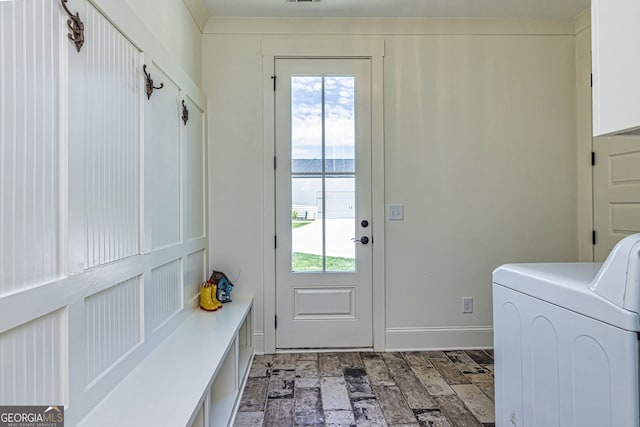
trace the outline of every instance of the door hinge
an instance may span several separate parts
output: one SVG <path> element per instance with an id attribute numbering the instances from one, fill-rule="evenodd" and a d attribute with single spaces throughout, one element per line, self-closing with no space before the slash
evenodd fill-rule
<path id="1" fill-rule="evenodd" d="M 593 87 L 593 75 L 591 72 L 590 77 L 590 87 Z"/>
<path id="2" fill-rule="evenodd" d="M 278 157 L 274 156 L 274 163 L 273 161 L 274 170 L 277 169 L 277 158 Z"/>
<path id="3" fill-rule="evenodd" d="M 275 315 L 274 318 L 274 326 L 276 330 L 277 328 L 278 323 L 277 320 L 277 315 Z"/>
<path id="4" fill-rule="evenodd" d="M 274 75 L 272 76 L 271 77 L 271 78 L 273 82 L 273 90 L 276 91 L 276 76 Z"/>
<path id="5" fill-rule="evenodd" d="M 596 158 L 596 153 L 592 151 L 591 154 L 591 165 L 594 166 L 595 166 Z"/>
<path id="6" fill-rule="evenodd" d="M 277 249 L 277 236 L 274 236 L 274 249 Z"/>
<path id="7" fill-rule="evenodd" d="M 592 245 L 596 245 L 596 231 L 594 230 L 592 230 Z"/>

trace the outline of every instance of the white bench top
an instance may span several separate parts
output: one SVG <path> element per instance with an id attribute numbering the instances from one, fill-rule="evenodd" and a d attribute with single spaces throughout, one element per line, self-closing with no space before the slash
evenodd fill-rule
<path id="1" fill-rule="evenodd" d="M 220 366 L 253 302 L 253 298 L 234 298 L 232 302 L 225 304 L 221 310 L 214 312 L 198 310 L 188 317 L 163 341 L 109 394 L 80 422 L 79 426 L 92 427 L 134 426 L 175 427 L 186 425 L 198 409 L 198 405 L 212 383 Z"/>

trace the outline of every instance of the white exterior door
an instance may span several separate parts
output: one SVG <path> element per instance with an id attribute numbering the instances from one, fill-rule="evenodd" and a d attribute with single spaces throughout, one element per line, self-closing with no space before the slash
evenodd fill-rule
<path id="1" fill-rule="evenodd" d="M 276 59 L 276 210 L 277 247 L 276 252 L 276 348 L 311 348 L 372 347 L 372 246 L 373 242 L 371 218 L 371 84 L 370 59 Z"/>
<path id="2" fill-rule="evenodd" d="M 594 229 L 596 233 L 596 243 L 594 247 L 594 260 L 603 261 L 617 242 L 629 234 L 640 232 L 640 138 L 619 136 L 610 138 L 595 138 L 594 143 L 594 148 L 596 159 L 593 174 L 594 196 Z"/>

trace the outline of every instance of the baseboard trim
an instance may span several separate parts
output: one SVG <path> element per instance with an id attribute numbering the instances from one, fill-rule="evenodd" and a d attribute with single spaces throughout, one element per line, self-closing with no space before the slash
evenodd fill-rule
<path id="1" fill-rule="evenodd" d="M 387 351 L 418 351 L 433 350 L 476 349 L 488 349 L 493 348 L 493 326 L 468 326 L 466 327 L 454 327 L 388 328 L 385 330 Z"/>
<path id="2" fill-rule="evenodd" d="M 386 346 L 385 351 L 430 351 L 472 349 L 493 349 L 493 326 L 469 326 L 467 327 L 438 327 L 416 328 L 387 328 L 385 332 Z M 254 332 L 254 352 L 259 355 L 265 354 L 264 339 L 264 332 Z"/>
<path id="3" fill-rule="evenodd" d="M 265 350 L 264 343 L 265 339 L 264 336 L 264 332 L 254 332 L 253 336 L 254 342 L 254 353 L 259 355 L 263 355 Z"/>

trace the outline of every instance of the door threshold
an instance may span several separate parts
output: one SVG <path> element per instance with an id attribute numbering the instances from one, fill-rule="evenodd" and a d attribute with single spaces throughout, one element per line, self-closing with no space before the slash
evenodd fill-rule
<path id="1" fill-rule="evenodd" d="M 275 352 L 276 354 L 297 353 L 325 353 L 348 352 L 375 352 L 371 346 L 366 348 L 302 348 L 280 349 L 276 349 Z"/>

